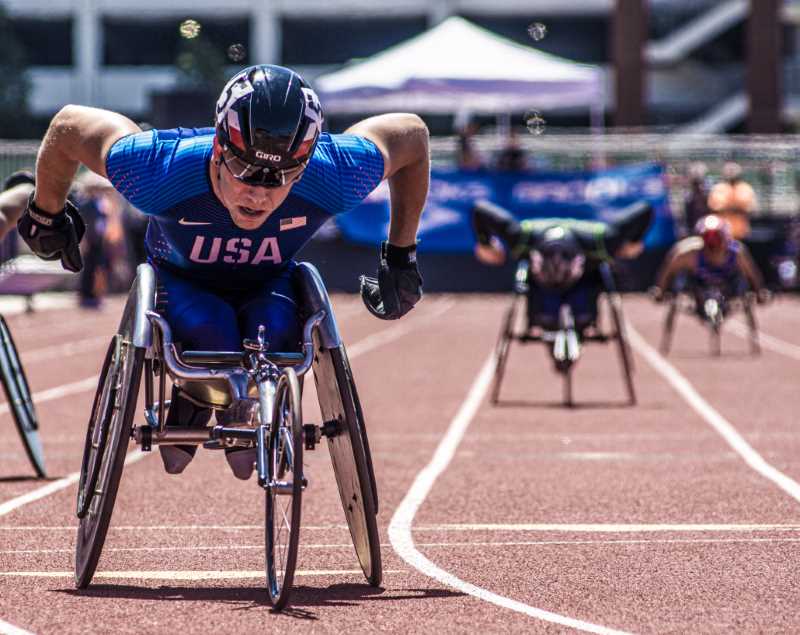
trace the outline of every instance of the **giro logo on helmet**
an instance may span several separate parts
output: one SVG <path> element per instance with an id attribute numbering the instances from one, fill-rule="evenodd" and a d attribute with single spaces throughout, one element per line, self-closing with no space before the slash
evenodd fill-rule
<path id="1" fill-rule="evenodd" d="M 282 155 L 265 153 L 261 151 L 257 150 L 255 153 L 257 158 L 273 162 L 279 162 L 283 159 Z"/>

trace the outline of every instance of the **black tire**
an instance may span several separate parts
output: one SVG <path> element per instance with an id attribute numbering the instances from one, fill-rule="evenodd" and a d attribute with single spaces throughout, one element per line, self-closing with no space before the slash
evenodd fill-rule
<path id="1" fill-rule="evenodd" d="M 266 576 L 270 602 L 275 610 L 282 610 L 288 602 L 292 587 L 298 552 L 303 486 L 303 436 L 300 387 L 295 371 L 287 367 L 280 376 L 275 395 L 275 403 L 267 453 L 269 482 L 265 495 L 265 522 Z M 286 482 L 287 476 L 292 482 Z M 283 486 L 279 491 L 278 484 Z"/>
<path id="2" fill-rule="evenodd" d="M 675 321 L 677 314 L 677 296 L 672 298 L 668 307 L 660 344 L 660 350 L 663 355 L 667 355 L 670 351 L 674 330 Z"/>
<path id="3" fill-rule="evenodd" d="M 746 298 L 744 301 L 744 311 L 748 327 L 750 339 L 750 349 L 751 355 L 759 355 L 761 352 L 759 337 L 758 325 L 753 308 L 753 302 L 751 298 Z"/>
<path id="4" fill-rule="evenodd" d="M 38 477 L 42 478 L 46 477 L 46 471 L 43 450 L 38 430 L 38 422 L 27 379 L 19 357 L 18 352 L 6 322 L 0 315 L 0 374 L 11 413 L 21 437 L 25 451 Z"/>
<path id="5" fill-rule="evenodd" d="M 365 422 L 360 420 L 353 390 L 354 384 L 343 346 L 331 349 L 322 348 L 315 332 L 315 348 L 314 375 L 320 408 L 324 421 L 336 423 L 336 433 L 327 437 L 328 445 L 342 505 L 358 560 L 367 581 L 375 587 L 382 582 L 382 562 L 375 507 L 376 487 L 370 476 L 368 449 L 365 445 L 366 436 L 362 431 Z"/>
<path id="6" fill-rule="evenodd" d="M 495 357 L 496 361 L 491 396 L 491 403 L 496 405 L 499 401 L 499 396 L 510 349 L 510 345 L 513 338 L 514 319 L 516 315 L 517 297 L 515 296 L 505 315 L 496 347 L 496 353 Z"/>
<path id="7" fill-rule="evenodd" d="M 103 450 L 96 480 L 97 484 L 85 514 L 80 520 L 76 542 L 75 584 L 77 588 L 85 588 L 90 584 L 101 554 L 114 506 L 122 473 L 136 407 L 145 353 L 145 349 L 134 347 L 130 340 L 121 335 L 116 335 L 112 341 L 113 352 L 105 374 L 100 379 L 101 391 L 115 387 L 114 402 L 110 410 L 108 425 L 102 425 L 107 437 L 103 442 Z M 90 479 L 88 474 L 82 474 L 82 482 L 86 485 Z M 89 466 L 93 462 L 85 457 L 84 465 Z M 83 491 L 83 497 L 90 495 Z"/>
<path id="8" fill-rule="evenodd" d="M 100 375 L 100 379 L 95 395 L 86 434 L 78 490 L 76 514 L 79 519 L 84 518 L 91 503 L 96 487 L 98 477 L 109 435 L 108 430 L 110 425 L 119 387 L 109 372 L 109 367 L 115 354 L 118 342 L 120 336 L 114 336 L 109 344 Z"/>
<path id="9" fill-rule="evenodd" d="M 570 408 L 574 406 L 572 372 L 572 365 L 571 365 L 562 371 L 563 379 L 563 393 L 564 405 Z"/>
<path id="10" fill-rule="evenodd" d="M 721 355 L 721 325 L 714 320 L 709 320 L 710 340 L 711 355 L 717 357 Z"/>
<path id="11" fill-rule="evenodd" d="M 625 383 L 630 405 L 635 405 L 637 401 L 633 377 L 633 364 L 632 355 L 624 326 L 623 316 L 621 310 L 621 302 L 618 296 L 609 294 L 609 304 L 615 331 L 615 336 L 618 346 L 618 350 L 623 372 L 623 376 Z"/>

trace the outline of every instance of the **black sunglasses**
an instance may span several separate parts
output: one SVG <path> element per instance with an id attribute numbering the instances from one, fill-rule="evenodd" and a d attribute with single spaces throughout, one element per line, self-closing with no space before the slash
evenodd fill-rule
<path id="1" fill-rule="evenodd" d="M 281 169 L 277 168 L 270 168 L 246 162 L 234 154 L 229 147 L 224 146 L 221 154 L 223 161 L 233 177 L 237 180 L 248 185 L 274 188 L 281 187 L 296 180 L 306 168 L 308 160 L 290 168 Z"/>

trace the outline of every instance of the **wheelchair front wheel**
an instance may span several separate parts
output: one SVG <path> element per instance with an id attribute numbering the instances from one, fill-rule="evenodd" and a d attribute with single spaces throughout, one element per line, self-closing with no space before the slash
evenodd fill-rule
<path id="1" fill-rule="evenodd" d="M 25 451 L 38 477 L 44 478 L 46 473 L 43 450 L 38 430 L 38 422 L 26 376 L 22 367 L 16 346 L 4 318 L 0 315 L 0 375 L 6 394 L 10 410 L 23 442 Z"/>
<path id="2" fill-rule="evenodd" d="M 122 473 L 136 405 L 144 358 L 145 349 L 136 347 L 119 333 L 112 340 L 100 380 L 90 422 L 82 465 L 78 499 L 78 510 L 81 514 L 76 543 L 75 583 L 77 588 L 85 588 L 90 584 L 100 557 L 110 521 Z"/>
<path id="3" fill-rule="evenodd" d="M 300 530 L 303 483 L 303 435 L 300 386 L 293 368 L 286 368 L 280 377 L 276 389 L 273 416 L 269 434 L 268 451 L 268 481 L 266 489 L 265 522 L 266 572 L 270 603 L 276 611 L 286 607 L 291 589 L 296 565 Z"/>
<path id="4" fill-rule="evenodd" d="M 671 299 L 667 310 L 660 346 L 660 350 L 663 355 L 667 355 L 670 351 L 673 335 L 678 306 L 678 298 L 676 296 Z"/>

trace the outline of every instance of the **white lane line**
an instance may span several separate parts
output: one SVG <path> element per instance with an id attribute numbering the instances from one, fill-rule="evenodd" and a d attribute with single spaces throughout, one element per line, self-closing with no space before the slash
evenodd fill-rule
<path id="1" fill-rule="evenodd" d="M 58 480 L 0 504 L 0 516 L 3 516 L 25 505 L 43 498 L 49 495 L 59 491 L 79 481 L 80 476 L 80 472 L 74 472 Z M 146 457 L 149 453 L 144 453 L 136 449 L 126 455 L 125 465 L 130 465 Z"/>
<path id="2" fill-rule="evenodd" d="M 55 400 L 67 396 L 95 389 L 99 378 L 99 374 L 91 377 L 68 384 L 63 385 L 37 392 L 32 394 L 32 399 L 35 405 L 45 402 Z M 4 414 L 9 412 L 9 406 L 7 402 L 0 403 L 0 414 Z"/>
<path id="3" fill-rule="evenodd" d="M 482 401 L 494 374 L 495 358 L 493 352 L 483 365 L 459 410 L 452 421 L 429 463 L 418 474 L 409 490 L 392 517 L 388 531 L 392 547 L 406 562 L 426 575 L 448 586 L 493 604 L 522 613 L 537 619 L 583 631 L 602 634 L 616 634 L 621 632 L 609 628 L 543 610 L 497 594 L 466 582 L 437 566 L 416 549 L 411 531 L 414 517 L 438 478 L 447 468 Z"/>
<path id="4" fill-rule="evenodd" d="M 246 530 L 255 530 L 263 532 L 265 527 L 261 525 L 174 525 L 110 526 L 108 531 L 160 531 L 171 530 L 184 531 L 188 530 L 197 531 L 207 530 L 212 531 L 225 531 L 236 532 Z M 5 531 L 73 531 L 77 530 L 77 525 L 57 526 L 31 526 L 1 525 L 0 530 Z M 332 525 L 308 526 L 302 525 L 303 532 L 317 530 L 321 531 L 342 530 L 350 531 L 347 525 Z"/>
<path id="5" fill-rule="evenodd" d="M 636 539 L 555 540 L 475 541 L 417 542 L 416 546 L 424 548 L 442 548 L 457 547 L 461 548 L 486 547 L 535 546 L 602 545 L 683 544 L 800 543 L 800 538 L 767 538 L 743 537 L 741 538 L 682 538 L 664 539 L 660 538 Z M 155 547 L 104 548 L 104 553 L 115 552 L 191 552 L 214 551 L 263 551 L 264 544 L 255 545 L 218 545 Z M 74 554 L 74 548 L 70 549 L 25 549 L 0 551 L 1 555 L 31 555 Z M 341 544 L 303 544 L 303 549 L 326 550 L 353 549 L 352 543 Z M 381 549 L 388 549 L 391 547 L 383 544 Z"/>
<path id="6" fill-rule="evenodd" d="M 191 570 L 164 570 L 162 571 L 99 571 L 94 574 L 94 579 L 130 579 L 153 580 L 218 580 L 264 578 L 266 573 L 262 570 L 211 570 L 207 571 Z M 0 572 L 1 577 L 74 578 L 74 571 L 10 571 L 8 572 Z M 363 571 L 359 570 L 296 570 L 294 576 L 320 576 L 363 575 Z M 387 574 L 393 574 L 404 573 L 404 570 L 383 570 Z"/>
<path id="7" fill-rule="evenodd" d="M 757 451 L 749 445 L 733 426 L 702 397 L 682 374 L 659 353 L 647 343 L 641 335 L 628 323 L 629 338 L 633 346 L 646 360 L 684 399 L 741 457 L 751 468 L 776 485 L 795 500 L 800 502 L 800 484 L 781 472 L 765 461 Z"/>
<path id="8" fill-rule="evenodd" d="M 5 635 L 33 635 L 32 633 L 23 629 L 13 625 L 0 619 L 0 634 Z"/>
<path id="9" fill-rule="evenodd" d="M 542 532 L 593 533 L 641 533 L 664 532 L 743 532 L 766 531 L 800 531 L 800 525 L 790 524 L 530 524 L 526 523 L 506 524 L 475 524 L 443 524 L 419 525 L 413 528 L 414 531 L 515 531 Z"/>
<path id="10" fill-rule="evenodd" d="M 448 311 L 456 302 L 451 299 L 443 299 L 437 303 L 430 313 L 424 314 L 413 320 L 401 322 L 390 328 L 382 330 L 365 337 L 357 342 L 352 346 L 347 346 L 348 357 L 352 359 L 399 338 L 412 331 L 418 322 L 425 321 L 438 317 Z"/>
<path id="11" fill-rule="evenodd" d="M 790 358 L 800 361 L 800 346 L 796 345 L 763 332 L 759 331 L 758 336 L 759 342 L 762 347 L 784 355 Z M 730 319 L 726 324 L 727 329 L 736 336 L 749 340 L 750 335 L 748 327 L 744 324 L 734 319 Z"/>
<path id="12" fill-rule="evenodd" d="M 108 345 L 111 336 L 95 336 L 83 339 L 26 351 L 21 354 L 24 363 L 28 363 L 74 355 L 98 348 Z"/>

